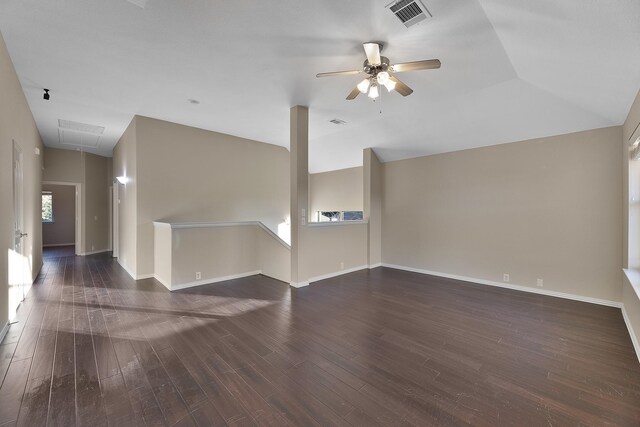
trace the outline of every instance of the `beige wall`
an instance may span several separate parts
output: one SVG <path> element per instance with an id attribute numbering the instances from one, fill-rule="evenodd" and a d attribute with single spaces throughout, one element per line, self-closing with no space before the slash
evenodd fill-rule
<path id="1" fill-rule="evenodd" d="M 119 203 L 117 210 L 119 219 L 118 234 L 119 245 L 118 262 L 136 279 L 137 229 L 137 146 L 136 121 L 135 117 L 123 134 L 113 151 L 113 178 L 124 177 L 128 181 L 124 184 L 115 183 L 112 185 L 117 186 Z"/>
<path id="2" fill-rule="evenodd" d="M 51 191 L 53 202 L 53 211 L 54 223 L 42 223 L 42 236 L 43 246 L 51 246 L 68 244 L 72 245 L 75 244 L 75 187 L 62 185 L 42 185 L 42 191 Z"/>
<path id="3" fill-rule="evenodd" d="M 276 233 L 278 224 L 283 222 L 289 211 L 288 199 L 289 155 L 285 148 L 144 117 L 136 117 L 114 151 L 114 176 L 121 176 L 127 164 L 127 173 L 131 181 L 126 184 L 126 202 L 121 201 L 121 257 L 131 274 L 138 278 L 154 274 L 153 243 L 153 221 L 188 222 L 261 221 Z M 132 246 L 136 255 L 132 258 Z"/>
<path id="4" fill-rule="evenodd" d="M 382 200 L 383 194 L 382 169 L 382 165 L 375 153 L 371 148 L 366 148 L 363 152 L 364 200 L 364 219 L 368 221 L 368 263 L 370 267 L 377 266 L 382 262 Z"/>
<path id="5" fill-rule="evenodd" d="M 44 164 L 43 181 L 47 183 L 55 183 L 64 182 L 80 184 L 81 199 L 81 246 L 78 250 L 80 254 L 109 250 L 109 170 L 108 166 L 110 162 L 109 158 L 75 150 L 67 150 L 46 148 L 44 154 Z"/>
<path id="6" fill-rule="evenodd" d="M 156 223 L 154 225 L 154 262 L 155 268 L 154 277 L 166 287 L 171 290 L 172 280 L 172 260 L 173 252 L 172 229 L 170 224 L 166 223 Z"/>
<path id="7" fill-rule="evenodd" d="M 81 184 L 83 182 L 82 159 L 82 152 L 75 150 L 68 150 L 49 148 L 45 148 L 44 155 L 44 162 L 43 181 L 55 181 Z"/>
<path id="8" fill-rule="evenodd" d="M 201 271 L 203 280 L 258 272 L 258 256 L 255 227 L 239 227 L 195 228 L 174 230 L 173 235 L 172 266 L 172 284 L 179 285 L 196 281 L 195 273 Z"/>
<path id="9" fill-rule="evenodd" d="M 291 262 L 291 254 L 290 247 L 282 240 L 271 235 L 264 230 L 258 227 L 256 231 L 258 243 L 258 263 L 262 274 L 288 283 L 290 282 Z"/>
<path id="10" fill-rule="evenodd" d="M 384 164 L 383 237 L 383 262 L 490 281 L 503 282 L 503 273 L 510 273 L 510 284 L 535 287 L 537 278 L 544 279 L 544 289 L 615 301 L 620 301 L 622 256 L 622 196 L 621 127 L 613 127 L 579 133 L 392 162 Z"/>
<path id="11" fill-rule="evenodd" d="M 86 222 L 84 225 L 86 231 L 85 240 L 85 252 L 103 251 L 109 249 L 109 189 L 110 183 L 108 180 L 108 158 L 86 153 L 85 158 L 85 162 L 84 201 Z"/>
<path id="12" fill-rule="evenodd" d="M 171 290 L 226 280 L 230 278 L 260 273 L 284 281 L 289 282 L 290 256 L 289 247 L 265 227 L 256 222 L 200 224 L 173 224 L 154 222 L 154 256 L 156 264 L 155 277 Z M 195 276 L 198 272 L 202 274 L 199 279 Z"/>
<path id="13" fill-rule="evenodd" d="M 23 275 L 35 278 L 42 265 L 41 241 L 41 189 L 42 155 L 35 155 L 36 147 L 42 154 L 43 145 L 32 115 L 3 40 L 0 34 L 0 240 L 0 332 L 9 318 L 9 266 L 7 254 L 13 249 L 14 240 L 13 219 L 13 140 L 21 147 L 23 156 L 24 194 L 24 231 L 29 234 L 24 240 L 25 270 Z"/>
<path id="14" fill-rule="evenodd" d="M 354 167 L 345 169 L 313 174 L 309 174 L 309 212 L 311 221 L 316 221 L 316 211 L 358 211 L 363 210 L 363 167 Z"/>
<path id="15" fill-rule="evenodd" d="M 302 228 L 303 240 L 305 242 L 304 257 L 300 267 L 299 282 L 305 282 L 318 280 L 323 276 L 339 274 L 343 270 L 353 270 L 367 267 L 367 223 L 324 223 L 320 225 L 309 225 Z"/>
<path id="16" fill-rule="evenodd" d="M 304 240 L 304 229 L 309 217 L 309 183 L 308 160 L 309 112 L 307 107 L 298 105 L 290 108 L 290 202 L 289 207 L 291 223 L 291 232 L 290 236 L 291 248 L 291 260 L 290 285 L 299 286 L 304 284 L 306 280 L 304 276 L 304 262 L 307 244 Z"/>

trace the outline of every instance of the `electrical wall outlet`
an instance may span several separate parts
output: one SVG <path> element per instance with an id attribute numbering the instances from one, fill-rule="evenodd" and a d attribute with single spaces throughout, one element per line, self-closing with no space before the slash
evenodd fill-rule
<path id="1" fill-rule="evenodd" d="M 93 244 L 91 247 L 92 252 L 93 251 L 95 250 L 95 246 Z"/>
<path id="2" fill-rule="evenodd" d="M 340 262 L 340 269 L 343 270 L 344 268 L 344 262 Z"/>
<path id="3" fill-rule="evenodd" d="M 510 275 L 508 273 L 504 273 L 503 276 L 503 281 L 505 282 L 509 282 L 510 280 Z"/>
<path id="4" fill-rule="evenodd" d="M 94 216 L 94 221 L 97 221 L 98 220 L 98 216 Z"/>
<path id="5" fill-rule="evenodd" d="M 543 279 L 537 279 L 537 285 L 538 287 L 542 287 L 544 286 L 543 281 Z"/>
<path id="6" fill-rule="evenodd" d="M 201 272 L 196 272 L 195 275 L 196 280 L 200 280 L 201 278 Z"/>

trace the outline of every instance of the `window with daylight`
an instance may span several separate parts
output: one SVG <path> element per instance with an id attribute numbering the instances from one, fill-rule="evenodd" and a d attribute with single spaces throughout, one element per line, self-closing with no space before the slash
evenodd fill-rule
<path id="1" fill-rule="evenodd" d="M 42 223 L 54 223 L 53 212 L 53 197 L 52 192 L 48 191 L 42 191 Z"/>
<path id="2" fill-rule="evenodd" d="M 315 222 L 323 222 L 346 221 L 350 221 L 363 220 L 363 211 L 317 211 L 316 214 Z"/>

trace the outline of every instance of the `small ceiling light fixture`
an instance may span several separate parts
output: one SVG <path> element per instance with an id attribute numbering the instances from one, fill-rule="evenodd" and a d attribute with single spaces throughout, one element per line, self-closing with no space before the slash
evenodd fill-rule
<path id="1" fill-rule="evenodd" d="M 370 82 L 368 78 L 362 80 L 357 86 L 358 89 L 361 93 L 366 94 L 370 86 Z"/>
<path id="2" fill-rule="evenodd" d="M 377 98 L 378 98 L 379 94 L 378 86 L 375 84 L 370 87 L 368 95 L 369 97 L 370 98 L 374 100 Z"/>
<path id="3" fill-rule="evenodd" d="M 43 99 L 45 100 L 49 100 L 50 98 L 49 89 L 44 89 L 45 94 L 44 92 Z"/>
<path id="4" fill-rule="evenodd" d="M 382 71 L 378 73 L 376 77 L 378 83 L 382 85 L 384 85 L 388 82 L 390 77 L 389 73 L 385 71 Z"/>

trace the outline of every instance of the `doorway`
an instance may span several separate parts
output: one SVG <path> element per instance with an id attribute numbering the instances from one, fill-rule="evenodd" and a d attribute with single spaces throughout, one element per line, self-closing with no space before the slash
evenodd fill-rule
<path id="1" fill-rule="evenodd" d="M 9 287 L 8 291 L 9 307 L 9 316 L 10 322 L 14 322 L 18 308 L 26 295 L 27 289 L 31 282 L 31 267 L 24 252 L 25 246 L 25 239 L 28 235 L 25 230 L 24 221 L 24 186 L 23 163 L 23 153 L 21 147 L 16 141 L 13 141 L 13 225 L 14 233 L 13 246 L 9 253 L 8 265 Z"/>
<path id="2" fill-rule="evenodd" d="M 45 218 L 47 216 L 43 209 L 43 253 L 45 256 L 49 252 L 53 254 L 57 250 L 54 248 L 68 248 L 73 245 L 73 253 L 67 253 L 60 249 L 60 253 L 66 255 L 79 255 L 83 254 L 82 236 L 81 232 L 82 212 L 82 187 L 80 183 L 53 181 L 43 181 L 42 185 L 43 191 L 43 205 L 47 196 L 46 192 L 50 192 L 52 197 L 52 216 Z"/>

